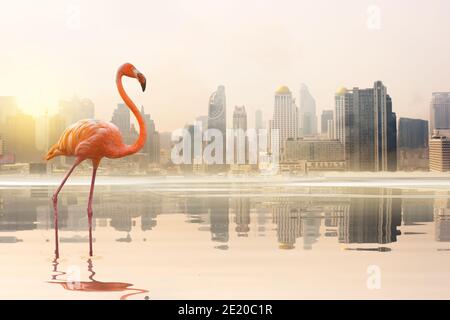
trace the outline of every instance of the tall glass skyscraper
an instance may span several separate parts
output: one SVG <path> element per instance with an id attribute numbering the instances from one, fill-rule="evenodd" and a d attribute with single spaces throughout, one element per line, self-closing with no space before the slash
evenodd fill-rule
<path id="1" fill-rule="evenodd" d="M 335 117 L 336 138 L 344 143 L 347 170 L 356 171 L 395 171 L 397 167 L 396 150 L 396 117 L 392 110 L 392 101 L 387 92 L 386 88 L 381 81 L 376 81 L 373 88 L 365 89 L 360 89 L 356 87 L 352 90 L 348 90 L 341 88 L 335 93 Z"/>
<path id="2" fill-rule="evenodd" d="M 432 92 L 432 97 L 430 105 L 430 136 L 435 129 L 450 129 L 450 92 Z"/>
<path id="3" fill-rule="evenodd" d="M 242 130 L 242 132 L 235 132 L 234 141 L 234 162 L 239 164 L 248 163 L 248 140 L 245 135 L 247 131 L 247 114 L 244 106 L 240 107 L 236 105 L 233 114 L 233 129 L 238 130 Z M 243 154 L 240 152 L 243 151 Z"/>
<path id="4" fill-rule="evenodd" d="M 309 91 L 308 88 L 305 84 L 302 84 L 300 90 L 299 109 L 299 113 L 300 121 L 299 125 L 302 129 L 302 135 L 306 136 L 317 135 L 317 121 L 316 108 L 316 104 L 315 100 Z"/>
<path id="5" fill-rule="evenodd" d="M 221 84 L 217 89 L 210 97 L 208 108 L 208 129 L 216 129 L 220 131 L 222 135 L 222 146 L 223 150 L 221 160 L 222 164 L 225 165 L 226 163 L 226 104 L 225 87 Z M 219 170 L 224 169 L 227 167 L 219 165 L 212 165 Z"/>
<path id="6" fill-rule="evenodd" d="M 288 87 L 284 86 L 280 86 L 275 92 L 274 111 L 273 118 L 271 124 L 271 129 L 278 131 L 278 146 L 283 149 L 284 142 L 288 139 L 296 139 L 298 136 L 299 127 L 298 124 L 298 109 L 294 102 L 292 98 L 292 94 Z M 276 139 L 273 136 L 272 139 Z"/>

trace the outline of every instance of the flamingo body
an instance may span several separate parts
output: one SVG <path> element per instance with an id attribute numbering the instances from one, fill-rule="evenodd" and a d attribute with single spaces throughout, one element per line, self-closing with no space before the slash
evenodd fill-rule
<path id="1" fill-rule="evenodd" d="M 122 135 L 117 127 L 113 123 L 90 119 L 85 119 L 77 122 L 68 127 L 62 134 L 58 141 L 49 151 L 46 156 L 46 161 L 61 155 L 86 159 L 90 159 L 94 161 L 100 161 L 102 157 L 113 158 L 118 158 L 125 152 L 128 146 L 123 143 Z"/>

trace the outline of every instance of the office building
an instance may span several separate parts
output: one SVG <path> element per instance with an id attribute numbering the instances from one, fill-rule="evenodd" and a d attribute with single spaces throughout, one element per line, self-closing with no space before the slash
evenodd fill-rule
<path id="1" fill-rule="evenodd" d="M 439 129 L 450 129 L 450 92 L 432 92 L 432 97 L 430 105 L 430 134 L 432 134 L 434 130 Z"/>
<path id="2" fill-rule="evenodd" d="M 159 163 L 160 157 L 160 140 L 158 131 L 156 131 L 155 124 L 151 118 L 150 114 L 146 114 L 143 105 L 141 108 L 141 114 L 144 120 L 146 126 L 147 132 L 147 139 L 145 144 L 142 150 L 142 152 L 147 154 L 148 163 Z"/>
<path id="3" fill-rule="evenodd" d="M 338 140 L 312 139 L 299 138 L 297 139 L 288 139 L 285 143 L 285 148 L 283 160 L 288 161 L 306 160 L 309 161 L 344 161 L 344 148 L 342 143 Z"/>
<path id="4" fill-rule="evenodd" d="M 307 86 L 304 84 L 302 84 L 300 89 L 299 110 L 299 127 L 301 128 L 301 132 L 303 136 L 313 136 L 317 134 L 317 123 L 316 108 L 316 104 L 315 100 L 309 91 Z"/>
<path id="5" fill-rule="evenodd" d="M 338 89 L 335 95 L 335 126 L 336 138 L 340 140 L 344 145 L 345 151 L 345 158 L 347 170 L 354 171 L 395 171 L 397 167 L 396 147 L 396 115 L 392 111 L 392 101 L 381 81 L 376 81 L 373 88 L 364 89 L 360 89 L 356 87 L 351 90 L 343 88 Z"/>
<path id="6" fill-rule="evenodd" d="M 221 84 L 214 93 L 210 96 L 208 108 L 208 129 L 214 129 L 218 130 L 221 134 L 222 155 L 218 161 L 220 163 L 210 165 L 208 169 L 212 171 L 226 171 L 226 106 L 226 102 L 225 87 Z M 211 144 L 215 138 L 211 137 Z"/>
<path id="7" fill-rule="evenodd" d="M 248 140 L 246 135 L 247 129 L 247 114 L 244 106 L 240 107 L 236 105 L 233 114 L 233 122 L 234 142 L 233 147 L 234 145 L 234 163 L 240 164 L 244 164 L 248 163 Z"/>
<path id="8" fill-rule="evenodd" d="M 278 144 L 281 152 L 285 142 L 288 139 L 297 139 L 299 130 L 298 121 L 298 109 L 293 100 L 291 91 L 285 86 L 281 86 L 275 91 L 274 111 L 273 118 L 271 122 L 270 139 L 272 145 Z M 272 141 L 276 138 L 277 142 Z M 282 155 L 282 152 L 278 153 Z"/>
<path id="9" fill-rule="evenodd" d="M 429 142 L 429 167 L 430 171 L 434 171 L 441 172 L 450 171 L 450 138 L 449 132 L 443 132 L 439 130 L 435 130 Z"/>
<path id="10" fill-rule="evenodd" d="M 409 149 L 424 148 L 428 147 L 428 135 L 429 137 L 428 121 L 420 119 L 402 118 L 399 119 L 398 142 L 398 149 Z"/>
<path id="11" fill-rule="evenodd" d="M 321 133 L 326 136 L 328 136 L 330 131 L 332 132 L 329 127 L 329 123 L 333 121 L 333 110 L 323 110 L 321 116 Z"/>

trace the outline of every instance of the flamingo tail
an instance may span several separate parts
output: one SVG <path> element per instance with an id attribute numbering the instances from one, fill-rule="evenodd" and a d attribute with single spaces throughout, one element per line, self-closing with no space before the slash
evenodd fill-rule
<path id="1" fill-rule="evenodd" d="M 52 146 L 44 158 L 47 161 L 52 159 L 56 157 L 61 155 L 63 153 L 59 150 L 59 146 L 60 145 L 56 144 Z"/>

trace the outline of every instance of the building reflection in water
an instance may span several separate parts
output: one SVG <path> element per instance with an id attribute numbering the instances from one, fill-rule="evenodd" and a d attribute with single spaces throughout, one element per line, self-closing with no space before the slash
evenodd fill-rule
<path id="1" fill-rule="evenodd" d="M 208 210 L 210 218 L 210 224 L 211 240 L 215 242 L 223 243 L 227 243 L 229 239 L 229 199 L 225 197 L 215 198 L 208 199 Z M 228 249 L 228 246 L 222 245 L 216 248 L 223 249 Z"/>
<path id="2" fill-rule="evenodd" d="M 424 223 L 433 222 L 433 218 L 434 200 L 432 199 L 403 198 L 402 203 L 402 217 L 404 225 L 412 225 Z"/>
<path id="3" fill-rule="evenodd" d="M 311 250 L 320 241 L 321 237 L 335 238 L 337 243 L 350 243 L 385 244 L 397 241 L 402 223 L 406 226 L 434 222 L 436 241 L 450 241 L 450 205 L 447 193 L 438 194 L 430 193 L 425 198 L 415 197 L 413 192 L 368 188 L 361 189 L 341 188 L 335 190 L 316 188 L 304 188 L 300 197 L 242 197 L 236 196 L 200 197 L 186 195 L 180 196 L 160 195 L 143 191 L 132 192 L 114 189 L 114 187 L 100 187 L 94 205 L 94 228 L 112 228 L 117 231 L 116 241 L 122 242 L 145 241 L 145 235 L 138 239 L 135 232 L 151 232 L 158 227 L 158 215 L 174 214 L 184 215 L 187 223 L 198 224 L 198 232 L 208 232 L 215 249 L 228 250 L 230 241 L 245 241 L 248 236 L 275 236 L 279 248 Z M 53 188 L 41 187 L 33 187 L 26 189 L 0 189 L 0 243 L 14 243 L 22 240 L 7 232 L 41 229 L 48 230 L 53 228 L 53 212 L 50 201 Z M 59 196 L 60 229 L 64 231 L 74 231 L 79 233 L 66 238 L 60 237 L 62 242 L 86 242 L 88 228 L 86 211 L 87 193 L 67 192 Z M 238 238 L 230 237 L 230 232 Z"/>
<path id="4" fill-rule="evenodd" d="M 434 204 L 435 231 L 435 240 L 439 242 L 450 242 L 450 203 L 449 199 L 441 198 L 436 198 Z"/>
<path id="5" fill-rule="evenodd" d="M 236 226 L 235 230 L 238 236 L 243 237 L 247 237 L 250 230 L 250 200 L 247 196 L 243 198 L 235 197 L 230 199 L 230 203 L 231 209 L 235 219 L 234 222 Z"/>
<path id="6" fill-rule="evenodd" d="M 349 208 L 344 213 L 339 222 L 339 242 L 346 243 L 375 243 L 384 244 L 397 241 L 397 236 L 401 234 L 398 228 L 401 224 L 401 198 L 395 198 L 396 194 L 391 190 L 385 188 L 380 190 L 372 190 L 370 198 L 361 197 L 361 198 L 354 197 L 350 199 Z"/>
<path id="7" fill-rule="evenodd" d="M 273 222 L 276 226 L 277 234 L 277 240 L 279 244 L 279 249 L 292 249 L 295 247 L 296 239 L 302 236 L 302 222 L 300 213 L 301 213 L 299 209 L 294 208 L 294 204 L 292 204 L 288 201 L 279 201 L 278 205 L 274 205 L 273 210 Z"/>

